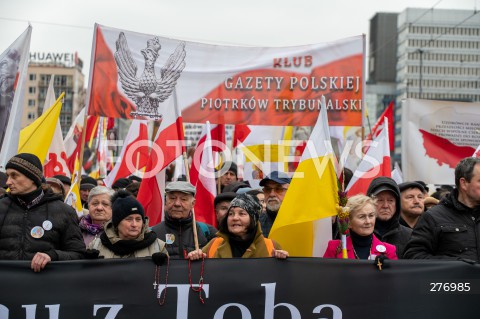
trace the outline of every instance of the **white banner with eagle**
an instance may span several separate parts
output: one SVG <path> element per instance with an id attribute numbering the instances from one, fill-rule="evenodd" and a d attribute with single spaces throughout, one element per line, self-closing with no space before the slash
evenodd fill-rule
<path id="1" fill-rule="evenodd" d="M 208 121 L 216 124 L 283 125 L 306 126 L 313 125 L 320 109 L 320 96 L 325 95 L 331 125 L 361 126 L 362 119 L 363 92 L 364 88 L 363 68 L 365 36 L 357 36 L 330 43 L 285 47 L 251 47 L 215 45 L 179 40 L 106 27 L 97 24 L 95 28 L 89 88 L 89 114 L 108 117 L 161 119 L 163 113 L 176 103 L 180 108 L 185 122 L 204 123 Z"/>

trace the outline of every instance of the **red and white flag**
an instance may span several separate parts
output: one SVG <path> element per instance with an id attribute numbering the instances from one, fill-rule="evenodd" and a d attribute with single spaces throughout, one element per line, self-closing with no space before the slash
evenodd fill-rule
<path id="1" fill-rule="evenodd" d="M 214 200 L 217 194 L 216 188 L 215 171 L 215 166 L 213 154 L 213 146 L 211 133 L 214 128 L 212 129 L 208 120 L 201 135 L 205 135 L 202 143 L 197 144 L 196 150 L 202 151 L 195 154 L 201 154 L 193 157 L 192 167 L 198 167 L 196 182 L 192 183 L 196 188 L 196 202 L 194 207 L 196 220 L 202 222 L 216 226 L 217 225 L 216 216 L 214 209 Z M 200 165 L 194 165 L 201 157 Z"/>
<path id="2" fill-rule="evenodd" d="M 109 187 L 118 179 L 127 177 L 138 172 L 147 165 L 149 154 L 149 145 L 147 121 L 145 120 L 132 120 L 131 124 L 118 159 L 114 167 L 104 180 L 105 184 Z"/>
<path id="3" fill-rule="evenodd" d="M 391 177 L 391 165 L 388 130 L 388 122 L 385 118 L 385 126 L 377 137 L 373 139 L 365 155 L 359 165 L 346 189 L 349 197 L 361 193 L 365 195 L 370 184 L 373 179 L 380 176 Z"/>
<path id="4" fill-rule="evenodd" d="M 199 172 L 203 157 L 205 153 L 202 147 L 206 145 L 207 133 L 209 133 L 211 140 L 210 142 L 211 146 L 212 158 L 215 159 L 215 154 L 217 154 L 226 151 L 230 151 L 227 149 L 225 137 L 225 125 L 223 124 L 212 125 L 207 121 L 209 127 L 210 127 L 209 131 L 206 130 L 207 125 L 204 126 L 203 130 L 195 148 L 195 150 L 189 173 L 190 175 L 190 182 L 194 185 L 196 185 L 199 179 Z M 214 163 L 215 167 L 219 163 Z"/>
<path id="5" fill-rule="evenodd" d="M 165 173 L 160 173 L 179 156 L 180 156 L 185 148 L 182 118 L 174 103 L 174 99 L 170 99 L 165 108 L 165 112 L 162 115 L 162 121 L 158 130 L 156 138 L 153 144 L 137 197 L 138 201 L 142 204 L 145 209 L 146 216 L 149 217 L 151 225 L 155 225 L 162 220 L 163 212 L 163 194 L 165 182 Z"/>
<path id="6" fill-rule="evenodd" d="M 47 156 L 44 163 L 44 173 L 45 177 L 51 177 L 55 175 L 62 175 L 70 177 L 71 175 L 70 171 L 67 164 L 67 160 L 66 151 L 64 146 L 62 133 L 60 123 L 58 120 L 57 123 L 50 147 L 48 151 Z M 43 109 L 44 113 L 49 107 L 55 103 L 56 99 L 53 85 L 54 81 L 54 75 L 51 75 L 50 81 L 45 100 L 45 103 Z"/>
<path id="7" fill-rule="evenodd" d="M 29 56 L 32 27 L 30 26 L 0 55 L 0 169 L 4 170 L 4 168 L 8 160 L 17 153 L 22 120 L 25 93 Z"/>
<path id="8" fill-rule="evenodd" d="M 394 129 L 395 129 L 394 124 L 394 100 L 392 100 L 388 106 L 380 116 L 376 123 L 372 128 L 370 134 L 366 138 L 366 140 L 371 140 L 377 137 L 385 126 L 385 118 L 388 123 L 390 151 L 394 151 L 394 136 L 395 138 Z"/>
<path id="9" fill-rule="evenodd" d="M 472 156 L 473 157 L 480 157 L 480 145 L 479 145 Z"/>

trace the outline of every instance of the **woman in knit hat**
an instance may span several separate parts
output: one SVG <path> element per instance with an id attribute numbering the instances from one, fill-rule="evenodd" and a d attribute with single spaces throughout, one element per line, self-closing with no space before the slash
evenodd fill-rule
<path id="1" fill-rule="evenodd" d="M 263 236 L 258 219 L 262 208 L 257 198 L 247 194 L 240 194 L 231 201 L 227 215 L 221 220 L 217 237 L 213 239 L 201 250 L 196 250 L 189 253 L 187 257 L 191 260 L 196 260 L 204 257 L 213 258 L 250 258 L 273 257 L 284 259 L 288 257 L 288 252 L 281 249 L 279 245 L 274 241 Z"/>
<path id="2" fill-rule="evenodd" d="M 85 247 L 74 209 L 63 202 L 61 195 L 53 193 L 51 189 L 46 185 L 43 173 L 43 166 L 36 155 L 28 153 L 21 153 L 12 157 L 5 166 L 7 177 L 6 185 L 9 189 L 8 193 L 0 199 L 0 260 L 31 260 L 31 268 L 36 272 L 40 272 L 50 261 L 82 259 Z"/>
<path id="3" fill-rule="evenodd" d="M 94 239 L 88 246 L 87 254 L 87 258 L 128 258 L 149 257 L 156 253 L 168 254 L 163 241 L 157 238 L 156 234 L 149 229 L 148 222 L 148 218 L 144 214 L 144 210 L 142 206 L 131 194 L 124 190 L 119 190 L 112 198 L 112 220 L 105 224 L 104 231 L 99 238 Z"/>

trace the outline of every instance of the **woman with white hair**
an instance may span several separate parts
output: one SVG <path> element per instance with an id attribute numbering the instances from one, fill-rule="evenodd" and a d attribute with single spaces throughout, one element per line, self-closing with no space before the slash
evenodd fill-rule
<path id="1" fill-rule="evenodd" d="M 94 239 L 102 234 L 104 230 L 104 224 L 112 218 L 112 207 L 111 198 L 114 193 L 113 189 L 103 186 L 95 186 L 89 193 L 87 202 L 88 204 L 88 214 L 81 217 L 79 224 L 83 237 L 86 246 L 88 246 Z"/>

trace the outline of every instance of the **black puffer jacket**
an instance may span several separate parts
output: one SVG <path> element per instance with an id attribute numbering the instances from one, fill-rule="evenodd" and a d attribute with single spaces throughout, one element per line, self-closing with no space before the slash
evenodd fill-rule
<path id="1" fill-rule="evenodd" d="M 458 191 L 456 188 L 452 193 L 445 198 L 437 205 L 422 214 L 413 231 L 411 239 L 408 243 L 404 254 L 404 258 L 413 259 L 448 259 L 457 260 L 466 259 L 478 262 L 480 259 L 479 249 L 480 245 L 480 206 L 473 208 L 469 208 L 458 201 Z"/>
<path id="2" fill-rule="evenodd" d="M 85 246 L 78 223 L 77 216 L 73 208 L 67 205 L 61 200 L 61 196 L 47 190 L 39 202 L 39 203 L 28 209 L 20 203 L 17 197 L 8 194 L 0 199 L 0 259 L 5 260 L 31 260 L 37 252 L 42 252 L 48 254 L 52 261 L 80 259 L 84 257 Z M 46 219 L 52 223 L 52 230 L 45 230 L 42 238 L 34 238 L 31 234 L 32 229 L 37 226 L 41 228 Z"/>
<path id="3" fill-rule="evenodd" d="M 186 218 L 187 219 L 176 220 L 169 218 L 166 212 L 164 221 L 152 227 L 152 231 L 156 233 L 158 238 L 166 243 L 165 246 L 167 249 L 168 253 L 171 258 L 183 258 L 189 252 L 194 250 L 195 248 L 192 224 L 192 217 Z M 214 239 L 217 232 L 217 229 L 208 224 L 204 224 L 205 229 L 203 229 L 197 221 L 197 232 L 199 247 L 200 248 L 204 247 L 213 237 Z"/>
<path id="4" fill-rule="evenodd" d="M 381 187 L 386 187 L 394 193 L 395 193 L 396 203 L 396 211 L 390 220 L 386 221 L 382 221 L 376 218 L 374 234 L 379 240 L 396 246 L 396 252 L 399 259 L 402 256 L 406 245 L 411 236 L 412 231 L 411 229 L 400 224 L 401 201 L 400 196 L 400 191 L 397 184 L 393 179 L 386 177 L 376 177 L 371 183 L 367 191 L 367 196 L 371 196 L 375 191 Z"/>

